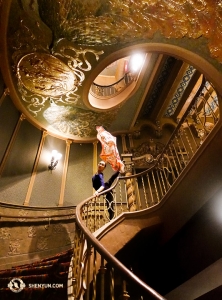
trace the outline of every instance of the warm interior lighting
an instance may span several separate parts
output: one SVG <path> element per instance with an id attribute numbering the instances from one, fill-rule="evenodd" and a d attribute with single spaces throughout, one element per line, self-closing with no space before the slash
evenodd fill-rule
<path id="1" fill-rule="evenodd" d="M 52 170 L 56 169 L 56 167 L 58 163 L 59 159 L 60 160 L 62 156 L 63 155 L 56 150 L 53 150 L 51 154 L 51 161 L 49 165 L 48 164 L 48 169 L 52 171 Z"/>
<path id="2" fill-rule="evenodd" d="M 130 59 L 129 66 L 130 64 L 130 71 L 132 72 L 136 72 L 140 70 L 142 66 L 144 59 L 144 55 L 142 54 L 137 53 L 137 54 L 132 55 Z"/>

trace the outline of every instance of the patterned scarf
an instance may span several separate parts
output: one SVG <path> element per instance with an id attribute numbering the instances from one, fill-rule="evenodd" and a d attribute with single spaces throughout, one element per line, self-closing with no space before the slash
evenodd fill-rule
<path id="1" fill-rule="evenodd" d="M 113 136 L 108 132 L 101 126 L 97 126 L 96 129 L 98 133 L 97 136 L 98 140 L 101 142 L 102 150 L 100 156 L 101 159 L 106 162 L 109 163 L 114 171 L 119 171 L 119 170 L 124 168 L 124 165 L 120 158 L 120 157 L 116 144 L 116 137 Z"/>

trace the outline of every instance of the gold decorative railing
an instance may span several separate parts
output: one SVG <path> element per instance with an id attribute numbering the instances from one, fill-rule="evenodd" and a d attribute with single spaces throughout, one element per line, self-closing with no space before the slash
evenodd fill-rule
<path id="1" fill-rule="evenodd" d="M 112 299 L 110 300 L 119 299 L 129 299 L 131 294 L 136 292 L 140 299 L 155 299 L 164 300 L 164 298 L 153 289 L 147 285 L 121 263 L 103 247 L 82 222 L 81 217 L 81 208 L 79 207 L 76 212 L 77 216 L 76 222 L 77 222 L 76 234 L 74 242 L 74 252 L 72 264 L 72 288 L 69 292 L 69 299 L 77 299 L 94 300 L 98 299 L 103 300 Z"/>
<path id="2" fill-rule="evenodd" d="M 113 203 L 108 208 L 114 210 L 114 218 L 126 211 L 132 211 L 146 209 L 154 206 L 161 202 L 165 196 L 171 189 L 184 172 L 186 168 L 192 161 L 197 152 L 201 151 L 216 126 L 220 117 L 218 101 L 217 95 L 212 85 L 208 82 L 204 82 L 201 86 L 197 95 L 191 102 L 181 117 L 169 141 L 164 148 L 162 153 L 155 159 L 151 161 L 151 165 L 149 169 L 138 174 L 127 176 L 119 177 L 111 188 L 105 192 L 101 193 L 99 197 L 90 197 L 77 206 L 76 211 L 76 218 L 77 226 L 73 262 L 73 289 L 72 291 L 73 299 L 81 299 L 82 295 L 85 294 L 85 299 L 116 299 L 121 295 L 116 295 L 117 291 L 122 291 L 122 299 L 129 299 L 127 288 L 135 287 L 141 299 L 165 299 L 143 282 L 124 266 L 102 246 L 92 233 L 99 229 L 109 221 L 109 217 L 105 194 L 111 189 L 113 193 Z M 114 268 L 119 280 L 120 273 L 122 276 L 122 287 L 115 283 Z M 99 283 L 100 288 L 99 295 L 96 287 Z M 128 281 L 131 285 L 126 285 Z"/>
<path id="3" fill-rule="evenodd" d="M 196 153 L 204 147 L 205 141 L 212 131 L 219 119 L 219 110 L 217 94 L 209 82 L 205 82 L 201 87 L 199 93 L 190 104 L 184 114 L 178 122 L 178 124 L 169 141 L 164 148 L 161 154 L 155 159 L 151 160 L 150 168 L 143 172 L 129 176 L 120 177 L 117 183 L 107 191 L 112 189 L 113 195 L 113 201 L 111 209 L 114 210 L 115 217 L 126 211 L 131 211 L 129 207 L 133 204 L 137 208 L 133 211 L 149 208 L 159 203 L 183 172 L 188 164 L 193 158 Z M 97 230 L 110 221 L 107 206 L 105 192 L 102 192 L 98 198 L 92 197 L 81 205 L 81 217 L 88 229 L 92 232 Z"/>
<path id="4" fill-rule="evenodd" d="M 91 86 L 90 91 L 91 95 L 92 95 L 97 98 L 103 99 L 107 99 L 115 96 L 120 93 L 129 85 L 135 80 L 135 76 L 134 75 L 130 73 L 126 73 L 123 77 L 116 82 L 110 85 L 105 85 L 107 86 L 100 85 L 93 82 Z"/>

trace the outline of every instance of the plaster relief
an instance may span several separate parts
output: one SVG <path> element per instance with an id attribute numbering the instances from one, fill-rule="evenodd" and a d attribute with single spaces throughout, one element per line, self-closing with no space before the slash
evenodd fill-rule
<path id="1" fill-rule="evenodd" d="M 20 252 L 21 245 L 19 240 L 12 240 L 14 241 L 10 241 L 9 245 L 9 249 L 8 254 L 9 256 L 19 254 Z"/>

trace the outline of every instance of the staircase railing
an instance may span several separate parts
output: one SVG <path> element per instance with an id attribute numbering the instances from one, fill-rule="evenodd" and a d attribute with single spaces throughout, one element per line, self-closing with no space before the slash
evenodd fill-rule
<path id="1" fill-rule="evenodd" d="M 185 171 L 187 166 L 191 163 L 196 153 L 204 149 L 205 143 L 214 131 L 219 119 L 219 108 L 217 95 L 212 85 L 208 82 L 203 82 L 198 93 L 189 105 L 180 120 L 169 141 L 164 148 L 163 152 L 154 160 L 153 160 L 149 169 L 143 172 L 129 176 L 119 177 L 112 187 L 105 192 L 101 193 L 99 197 L 91 197 L 81 203 L 76 209 L 76 219 L 77 225 L 73 262 L 73 289 L 72 291 L 73 299 L 82 299 L 84 293 L 84 299 L 117 299 L 118 295 L 115 293 L 122 291 L 122 299 L 127 299 L 129 296 L 126 287 L 130 288 L 137 286 L 136 290 L 140 293 L 142 299 L 165 299 L 151 288 L 144 283 L 122 264 L 102 246 L 92 233 L 94 232 L 110 221 L 108 211 L 110 209 L 114 209 L 115 217 L 126 211 L 132 211 L 146 209 L 158 204 L 172 188 Z M 105 194 L 112 189 L 113 197 L 113 202 L 108 206 L 106 202 Z M 122 288 L 119 284 L 120 273 L 122 276 Z M 99 281 L 100 291 L 96 290 Z M 133 293 L 133 289 L 129 292 Z M 131 283 L 127 285 L 126 282 Z"/>
<path id="2" fill-rule="evenodd" d="M 207 139 L 214 131 L 214 129 L 219 119 L 219 108 L 217 95 L 212 85 L 208 82 L 204 82 L 200 87 L 199 92 L 189 105 L 181 118 L 170 139 L 159 156 L 150 162 L 150 168 L 140 173 L 128 176 L 120 176 L 111 188 L 105 192 L 101 193 L 99 197 L 92 197 L 81 205 L 81 218 L 91 232 L 94 232 L 110 221 L 108 210 L 113 210 L 115 217 L 126 211 L 136 211 L 149 208 L 159 203 L 173 186 L 178 179 L 184 172 L 188 164 L 192 161 L 195 154 L 205 147 Z M 113 197 L 113 201 L 108 203 L 106 199 L 106 192 L 112 190 Z"/>
<path id="3" fill-rule="evenodd" d="M 116 82 L 110 85 L 102 86 L 104 85 L 95 84 L 97 83 L 93 82 L 90 89 L 90 92 L 94 97 L 102 99 L 106 99 L 109 98 L 114 97 L 125 90 L 127 86 L 129 86 L 136 78 L 136 76 L 131 73 L 125 73 L 123 77 Z"/>
<path id="4" fill-rule="evenodd" d="M 165 298 L 159 294 L 141 280 L 127 268 L 100 244 L 96 237 L 92 235 L 88 228 L 81 219 L 81 206 L 76 207 L 76 221 L 77 225 L 76 232 L 76 236 L 74 242 L 73 271 L 72 273 L 73 279 L 73 289 L 69 292 L 74 297 L 69 299 L 80 299 L 91 300 L 98 299 L 103 300 L 112 299 L 127 299 L 136 292 L 140 297 L 142 299 L 159 299 L 164 300 Z M 85 204 L 90 198 L 84 201 Z"/>

